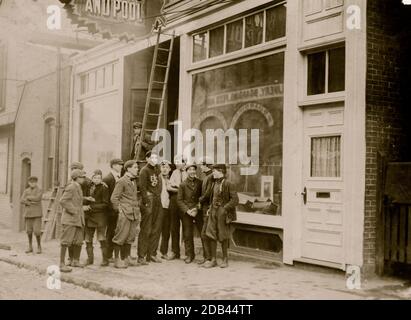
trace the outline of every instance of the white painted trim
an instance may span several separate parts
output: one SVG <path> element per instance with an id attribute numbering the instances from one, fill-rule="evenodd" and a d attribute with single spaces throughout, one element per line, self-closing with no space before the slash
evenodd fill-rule
<path id="1" fill-rule="evenodd" d="M 345 118 L 345 131 L 344 133 L 346 141 L 344 152 L 346 154 L 345 161 L 345 168 L 347 168 L 345 175 L 345 208 L 346 216 L 350 223 L 345 223 L 345 239 L 346 255 L 345 259 L 347 264 L 362 266 L 363 262 L 363 247 L 365 191 L 365 187 L 366 141 L 366 71 L 367 66 L 366 23 L 366 1 L 360 0 L 346 0 L 345 9 L 351 5 L 355 5 L 361 7 L 361 21 L 362 25 L 360 30 L 346 30 L 346 89 Z"/>
<path id="2" fill-rule="evenodd" d="M 284 230 L 283 253 L 283 262 L 291 265 L 296 257 L 301 256 L 300 251 L 301 210 L 302 172 L 303 133 L 302 120 L 303 112 L 298 106 L 298 101 L 301 78 L 300 74 L 301 68 L 304 64 L 304 60 L 298 50 L 298 46 L 300 37 L 300 0 L 289 0 L 287 3 L 287 25 L 286 29 L 287 41 L 287 48 L 285 55 L 284 89 L 283 154 L 283 164 L 282 209 Z"/>

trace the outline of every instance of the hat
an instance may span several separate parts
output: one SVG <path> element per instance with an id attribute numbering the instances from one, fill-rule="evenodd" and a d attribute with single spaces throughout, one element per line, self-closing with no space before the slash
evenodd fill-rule
<path id="1" fill-rule="evenodd" d="M 101 170 L 98 169 L 94 171 L 92 175 L 92 178 L 97 175 L 98 175 L 102 176 L 103 174 Z"/>
<path id="2" fill-rule="evenodd" d="M 115 165 L 124 165 L 124 161 L 120 159 L 112 159 L 110 162 L 110 167 L 113 167 Z"/>
<path id="3" fill-rule="evenodd" d="M 74 162 L 70 165 L 70 169 L 73 170 L 77 169 L 82 170 L 84 169 L 84 165 L 82 163 L 78 162 Z"/>
<path id="4" fill-rule="evenodd" d="M 71 173 L 71 178 L 74 180 L 80 177 L 85 177 L 86 175 L 86 173 L 82 170 L 78 169 L 74 169 Z"/>
<path id="5" fill-rule="evenodd" d="M 137 163 L 135 160 L 131 160 L 127 161 L 124 165 L 124 170 L 127 171 L 127 169 L 132 167 L 133 165 Z"/>
<path id="6" fill-rule="evenodd" d="M 34 176 L 30 176 L 28 179 L 28 182 L 38 182 L 38 178 Z"/>
<path id="7" fill-rule="evenodd" d="M 140 122 L 134 122 L 133 125 L 133 129 L 138 128 L 142 128 L 142 123 Z"/>
<path id="8" fill-rule="evenodd" d="M 197 165 L 194 163 L 190 163 L 186 165 L 185 169 L 187 172 L 189 168 L 194 167 L 196 169 L 197 169 Z"/>
<path id="9" fill-rule="evenodd" d="M 201 165 L 204 165 L 211 168 L 212 167 L 214 162 L 212 158 L 211 160 L 211 158 L 206 156 L 207 157 L 203 157 L 200 162 Z"/>
<path id="10" fill-rule="evenodd" d="M 224 173 L 228 172 L 227 171 L 227 168 L 225 164 L 214 164 L 212 167 L 212 169 L 218 170 Z"/>

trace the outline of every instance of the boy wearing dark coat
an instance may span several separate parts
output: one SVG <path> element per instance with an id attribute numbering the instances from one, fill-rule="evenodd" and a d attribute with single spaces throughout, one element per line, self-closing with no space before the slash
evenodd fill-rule
<path id="1" fill-rule="evenodd" d="M 208 213 L 207 225 L 204 233 L 209 240 L 211 251 L 211 261 L 207 261 L 204 267 L 207 268 L 211 268 L 217 266 L 216 258 L 217 246 L 217 242 L 221 243 L 223 255 L 223 261 L 220 267 L 223 268 L 228 268 L 228 251 L 230 236 L 230 223 L 236 220 L 236 207 L 239 202 L 238 196 L 233 184 L 226 180 L 226 166 L 223 164 L 217 164 L 213 166 L 213 172 L 214 182 L 211 189 L 210 206 Z"/>
<path id="2" fill-rule="evenodd" d="M 25 253 L 33 253 L 32 238 L 34 232 L 37 242 L 37 252 L 39 255 L 42 251 L 41 246 L 41 235 L 42 213 L 42 205 L 41 203 L 43 194 L 41 189 L 37 186 L 38 178 L 36 177 L 29 177 L 28 181 L 29 187 L 24 191 L 20 203 L 24 206 L 23 211 L 24 216 L 25 220 L 26 231 L 28 236 L 29 246 Z"/>
<path id="3" fill-rule="evenodd" d="M 138 240 L 138 262 L 143 265 L 147 265 L 150 261 L 158 263 L 161 263 L 161 260 L 155 256 L 156 246 L 158 246 L 157 240 L 161 233 L 162 214 L 161 195 L 162 185 L 157 165 L 158 159 L 158 155 L 149 151 L 146 155 L 147 165 L 140 170 L 139 183 L 141 198 L 141 211 L 142 217 L 140 227 L 140 232 Z"/>
<path id="4" fill-rule="evenodd" d="M 136 161 L 130 160 L 125 163 L 124 168 L 126 171 L 125 175 L 117 182 L 111 197 L 111 201 L 113 208 L 118 214 L 118 219 L 114 237 L 113 237 L 115 260 L 115 268 L 126 268 L 130 265 L 134 265 L 130 257 L 131 250 L 131 246 L 134 242 L 137 234 L 137 229 L 141 219 L 141 215 L 138 203 L 136 178 L 138 173 L 138 165 Z M 119 256 L 120 250 L 122 254 L 121 260 Z"/>
<path id="5" fill-rule="evenodd" d="M 85 178 L 85 174 L 82 170 L 76 169 L 71 172 L 72 180 L 65 188 L 60 201 L 63 211 L 61 219 L 62 228 L 62 232 L 60 240 L 61 241 L 60 264 L 60 272 L 71 272 L 71 269 L 65 265 L 65 256 L 67 248 L 71 247 L 73 256 L 72 255 L 71 267 L 82 267 L 79 262 L 81 252 L 81 248 L 84 238 L 84 227 L 85 223 L 84 219 L 83 200 L 83 194 L 81 184 Z"/>
<path id="6" fill-rule="evenodd" d="M 107 211 L 107 228 L 106 232 L 107 252 L 107 256 L 109 260 L 113 258 L 113 251 L 114 245 L 112 241 L 114 236 L 117 223 L 118 216 L 116 212 L 113 208 L 111 203 L 109 200 L 109 205 Z M 123 169 L 124 162 L 120 159 L 112 159 L 110 162 L 110 169 L 111 167 L 110 173 L 103 178 L 103 182 L 108 186 L 109 199 L 110 199 L 115 187 L 117 181 L 121 178 L 121 174 Z"/>
<path id="7" fill-rule="evenodd" d="M 177 198 L 177 203 L 183 215 L 182 219 L 183 227 L 183 236 L 185 245 L 186 255 L 185 263 L 187 264 L 192 263 L 195 257 L 194 242 L 194 227 L 195 225 L 201 235 L 203 224 L 203 218 L 200 209 L 200 204 L 199 199 L 201 195 L 202 181 L 196 177 L 197 166 L 193 164 L 186 165 L 186 168 L 188 175 L 187 179 L 179 186 Z M 204 244 L 203 249 L 204 251 Z"/>
<path id="8" fill-rule="evenodd" d="M 97 233 L 97 239 L 100 243 L 102 255 L 102 261 L 101 266 L 108 266 L 107 248 L 106 241 L 107 215 L 108 206 L 110 201 L 109 198 L 109 191 L 107 185 L 102 180 L 102 173 L 100 169 L 93 172 L 92 181 L 89 192 L 90 198 L 89 203 L 85 208 L 85 236 L 87 256 L 88 256 L 87 265 L 92 265 L 94 261 L 93 242 L 94 234 Z"/>

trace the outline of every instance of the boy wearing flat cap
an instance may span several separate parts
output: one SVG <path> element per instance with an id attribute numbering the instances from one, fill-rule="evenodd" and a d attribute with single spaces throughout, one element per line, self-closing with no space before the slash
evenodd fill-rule
<path id="1" fill-rule="evenodd" d="M 110 200 L 107 211 L 107 228 L 106 232 L 107 250 L 107 256 L 110 261 L 113 257 L 113 251 L 114 245 L 112 241 L 114 236 L 117 223 L 118 216 L 111 203 Z M 110 162 L 110 169 L 111 167 L 110 173 L 103 178 L 103 182 L 108 186 L 108 195 L 109 199 L 110 199 L 114 190 L 117 181 L 120 179 L 124 164 L 123 160 L 119 159 L 112 159 Z"/>
<path id="2" fill-rule="evenodd" d="M 43 194 L 41 189 L 37 185 L 38 180 L 37 177 L 28 177 L 28 183 L 29 187 L 24 191 L 20 202 L 23 206 L 23 212 L 25 220 L 26 231 L 28 236 L 29 245 L 26 253 L 33 253 L 32 238 L 34 232 L 37 242 L 37 252 L 39 255 L 42 251 L 41 246 L 41 235 L 42 213 L 42 205 L 41 203 Z"/>
<path id="3" fill-rule="evenodd" d="M 92 183 L 89 191 L 90 197 L 94 200 L 89 202 L 89 205 L 85 207 L 85 232 L 86 250 L 88 258 L 87 261 L 87 265 L 93 265 L 94 263 L 93 241 L 95 232 L 97 235 L 97 239 L 100 243 L 102 255 L 102 261 L 101 266 L 108 266 L 109 264 L 107 254 L 106 236 L 107 218 L 107 212 L 110 200 L 109 197 L 109 191 L 107 185 L 102 180 L 102 170 L 94 170 L 92 177 Z"/>
<path id="4" fill-rule="evenodd" d="M 227 170 L 225 164 L 217 164 L 213 166 L 213 174 L 214 182 L 210 190 L 210 208 L 207 214 L 208 218 L 205 230 L 205 236 L 208 237 L 211 251 L 211 261 L 207 261 L 204 266 L 206 268 L 212 268 L 217 266 L 216 256 L 217 248 L 217 242 L 220 242 L 222 246 L 223 257 L 223 261 L 220 267 L 223 268 L 228 268 L 228 251 L 230 236 L 230 226 L 231 222 L 236 220 L 236 206 L 238 205 L 239 199 L 233 184 L 225 179 Z"/>
<path id="5" fill-rule="evenodd" d="M 138 241 L 138 257 L 139 263 L 145 265 L 151 262 L 161 263 L 161 260 L 157 257 L 154 249 L 156 245 L 157 237 L 161 231 L 161 221 L 162 211 L 161 196 L 162 184 L 158 167 L 158 155 L 149 151 L 146 155 L 147 164 L 141 170 L 139 178 L 139 183 L 141 198 L 141 212 L 142 216 Z"/>
<path id="6" fill-rule="evenodd" d="M 186 169 L 188 176 L 186 180 L 179 186 L 177 198 L 177 203 L 183 215 L 182 219 L 183 227 L 183 235 L 185 246 L 186 256 L 185 263 L 188 264 L 193 262 L 195 257 L 194 242 L 194 225 L 200 234 L 203 226 L 203 218 L 201 213 L 199 212 L 200 208 L 200 204 L 199 199 L 201 195 L 202 184 L 201 180 L 196 177 L 197 167 L 194 163 L 186 165 Z M 204 254 L 204 244 L 203 246 L 203 256 Z"/>
<path id="7" fill-rule="evenodd" d="M 60 201 L 63 211 L 61 221 L 62 227 L 60 261 L 60 272 L 69 272 L 72 270 L 67 266 L 65 264 L 65 256 L 67 248 L 72 248 L 72 255 L 71 267 L 82 267 L 79 261 L 81 253 L 81 248 L 84 238 L 84 229 L 85 223 L 84 219 L 83 198 L 83 193 L 81 187 L 81 183 L 83 183 L 85 178 L 85 173 L 79 169 L 74 169 L 71 173 L 71 181 L 65 188 Z"/>
<path id="8" fill-rule="evenodd" d="M 134 265 L 130 257 L 131 251 L 131 246 L 134 242 L 137 234 L 137 228 L 141 218 L 140 210 L 138 205 L 137 190 L 137 183 L 135 182 L 138 172 L 138 165 L 136 161 L 130 160 L 125 163 L 124 168 L 126 172 L 124 176 L 118 180 L 111 197 L 111 201 L 113 208 L 118 214 L 118 219 L 114 237 L 113 237 L 115 261 L 115 268 L 126 268 L 130 265 Z M 121 260 L 119 256 L 120 251 L 122 253 Z"/>

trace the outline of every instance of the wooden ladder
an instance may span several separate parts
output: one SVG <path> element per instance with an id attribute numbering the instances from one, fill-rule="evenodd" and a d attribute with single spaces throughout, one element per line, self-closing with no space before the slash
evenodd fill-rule
<path id="1" fill-rule="evenodd" d="M 160 128 L 162 115 L 163 115 L 164 106 L 167 90 L 171 62 L 174 42 L 175 38 L 175 31 L 172 33 L 169 46 L 165 47 L 162 43 L 160 45 L 161 27 L 158 31 L 156 44 L 154 50 L 148 89 L 144 111 L 141 134 L 140 133 L 138 146 L 135 155 L 135 160 L 139 160 L 142 147 L 142 143 L 148 133 L 151 137 L 153 132 Z M 161 87 L 161 95 L 153 95 L 153 86 Z M 164 64 L 164 60 L 166 60 L 166 64 Z"/>
<path id="2" fill-rule="evenodd" d="M 47 241 L 54 239 L 59 238 L 60 234 L 60 228 L 58 220 L 59 216 L 58 213 L 61 212 L 61 207 L 58 201 L 59 201 L 65 188 L 59 187 L 54 187 L 49 201 L 45 217 L 43 223 L 44 223 L 42 227 L 44 240 Z"/>

